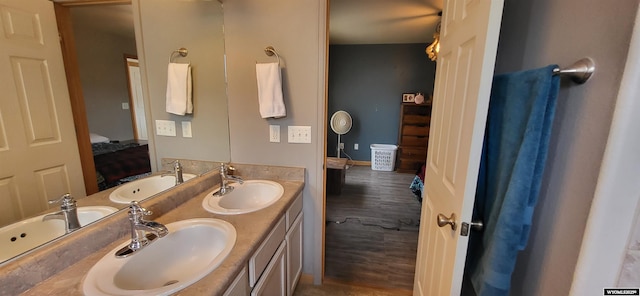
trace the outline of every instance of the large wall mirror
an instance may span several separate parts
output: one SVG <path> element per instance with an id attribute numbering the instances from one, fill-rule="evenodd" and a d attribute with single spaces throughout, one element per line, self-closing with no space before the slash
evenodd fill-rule
<path id="1" fill-rule="evenodd" d="M 59 207 L 59 205 L 48 205 L 46 201 L 67 192 L 74 192 L 81 206 L 91 205 L 91 199 L 99 200 L 96 205 L 108 205 L 122 210 L 127 204 L 105 203 L 105 197 L 111 188 L 101 191 L 114 185 L 113 178 L 98 171 L 97 155 L 109 155 L 91 145 L 92 139 L 109 152 L 113 150 L 136 153 L 148 157 L 148 170 L 152 174 L 159 173 L 165 165 L 162 160 L 168 158 L 224 162 L 230 161 L 227 102 L 225 76 L 223 22 L 222 4 L 216 1 L 146 0 L 121 1 L 54 0 L 55 17 L 40 17 L 41 27 L 55 27 L 57 23 L 63 38 L 61 48 L 65 56 L 64 71 L 67 75 L 73 113 L 57 115 L 74 122 L 78 140 L 73 139 L 73 144 L 79 146 L 78 150 L 70 149 L 64 154 L 79 154 L 83 164 L 63 166 L 70 171 L 77 167 L 78 173 L 70 172 L 65 176 L 53 173 L 49 179 L 63 181 L 60 185 L 41 194 L 35 191 L 31 200 L 1 186 L 0 199 L 11 201 L 2 213 L 7 219 L 0 221 L 0 249 L 7 250 L 12 248 L 10 235 L 5 239 L 1 230 Z M 167 67 L 173 51 L 182 47 L 189 49 L 186 57 L 174 56 L 173 63 L 190 63 L 192 74 L 194 113 L 183 116 L 166 113 Z M 176 127 L 176 136 L 160 136 L 155 134 L 156 120 L 173 121 Z M 6 180 L 12 180 L 11 173 L 2 169 L 0 173 L 0 184 Z M 85 187 L 74 189 L 76 180 L 84 178 Z M 182 126 L 191 125 L 191 136 L 183 133 Z M 37 162 L 38 158 L 19 156 L 24 161 Z M 8 156 L 0 151 L 3 160 L 17 157 L 13 154 Z M 53 5 L 48 0 L 37 0 L 45 5 Z M 75 69 L 69 69 L 71 55 Z M 72 43 L 64 35 L 72 33 Z M 106 156 L 107 160 L 113 160 L 116 156 Z M 0 256 L 0 263 L 9 258 Z M 9 60 L 13 59 L 13 53 L 9 52 Z M 51 82 L 60 86 L 60 80 Z M 69 71 L 76 71 L 75 75 L 69 75 Z"/>

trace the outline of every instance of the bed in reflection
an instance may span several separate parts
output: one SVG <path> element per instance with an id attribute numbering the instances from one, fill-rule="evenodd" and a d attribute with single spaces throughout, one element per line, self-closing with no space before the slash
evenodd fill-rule
<path id="1" fill-rule="evenodd" d="M 92 147 L 97 178 L 99 189 L 104 190 L 121 184 L 150 174 L 151 170 L 148 146 L 146 141 L 125 141 L 121 142 L 100 142 L 92 143 Z"/>

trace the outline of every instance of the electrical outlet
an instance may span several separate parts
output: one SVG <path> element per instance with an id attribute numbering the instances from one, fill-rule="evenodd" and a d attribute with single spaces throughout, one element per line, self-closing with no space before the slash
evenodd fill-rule
<path id="1" fill-rule="evenodd" d="M 155 121 L 156 125 L 156 134 L 160 136 L 176 136 L 176 126 L 174 121 L 166 120 L 157 120 Z"/>
<path id="2" fill-rule="evenodd" d="M 339 143 L 339 147 L 340 149 L 344 149 L 345 145 L 344 147 L 344 143 Z"/>
<path id="3" fill-rule="evenodd" d="M 280 126 L 278 125 L 269 125 L 270 134 L 269 136 L 270 142 L 280 142 Z"/>
<path id="4" fill-rule="evenodd" d="M 122 105 L 122 109 L 124 110 L 128 110 L 129 108 L 129 103 L 125 102 L 123 102 Z"/>
<path id="5" fill-rule="evenodd" d="M 190 138 L 192 137 L 192 133 L 191 122 L 189 121 L 182 121 L 182 136 L 186 138 Z"/>
<path id="6" fill-rule="evenodd" d="M 354 145 L 354 150 L 358 150 L 359 149 L 359 145 L 360 144 L 356 143 Z"/>
<path id="7" fill-rule="evenodd" d="M 309 126 L 289 126 L 288 129 L 288 142 L 291 143 L 311 143 L 311 127 Z"/>

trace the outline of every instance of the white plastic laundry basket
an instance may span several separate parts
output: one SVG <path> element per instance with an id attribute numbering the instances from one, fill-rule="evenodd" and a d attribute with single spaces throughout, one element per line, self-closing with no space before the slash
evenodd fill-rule
<path id="1" fill-rule="evenodd" d="M 394 171 L 396 155 L 396 151 L 398 147 L 396 145 L 380 144 L 370 144 L 371 152 L 371 166 L 372 170 L 385 171 Z"/>

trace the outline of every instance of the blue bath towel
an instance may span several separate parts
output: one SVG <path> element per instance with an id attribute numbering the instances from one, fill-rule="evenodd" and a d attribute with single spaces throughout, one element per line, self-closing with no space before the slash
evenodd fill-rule
<path id="1" fill-rule="evenodd" d="M 474 288 L 478 296 L 497 296 L 509 294 L 511 275 L 514 269 L 518 252 L 524 249 L 527 243 L 534 209 L 540 189 L 559 87 L 559 77 L 551 74 L 555 64 L 544 68 L 494 76 L 490 101 L 474 211 L 474 218 L 484 221 L 485 230 L 472 235 L 469 246 L 467 270 Z"/>

